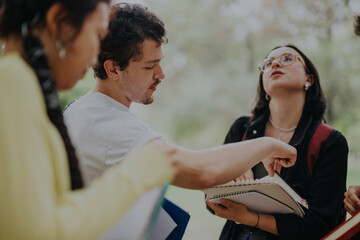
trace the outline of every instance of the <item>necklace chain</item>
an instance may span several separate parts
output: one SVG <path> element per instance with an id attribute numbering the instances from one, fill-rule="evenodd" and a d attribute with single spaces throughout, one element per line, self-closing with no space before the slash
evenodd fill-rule
<path id="1" fill-rule="evenodd" d="M 297 125 L 295 125 L 295 126 L 288 129 L 282 128 L 279 127 L 275 125 L 272 121 L 270 116 L 269 115 L 269 120 L 270 124 L 278 130 L 284 132 L 290 132 L 297 128 Z"/>

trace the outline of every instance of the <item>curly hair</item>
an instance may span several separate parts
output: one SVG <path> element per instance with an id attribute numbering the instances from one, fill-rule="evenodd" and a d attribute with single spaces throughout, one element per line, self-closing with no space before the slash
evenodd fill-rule
<path id="1" fill-rule="evenodd" d="M 110 16 L 109 31 L 108 35 L 101 41 L 101 50 L 98 56 L 98 62 L 93 68 L 96 77 L 103 80 L 107 78 L 107 74 L 103 66 L 105 61 L 109 59 L 115 61 L 122 71 L 127 67 L 131 59 L 141 60 L 142 56 L 142 48 L 141 46 L 144 41 L 148 39 L 153 40 L 160 45 L 167 42 L 165 25 L 159 17 L 158 17 L 146 7 L 139 4 L 121 3 L 112 7 Z"/>
<path id="2" fill-rule="evenodd" d="M 308 111 L 312 115 L 314 120 L 325 120 L 324 115 L 327 107 L 326 100 L 324 96 L 323 91 L 320 85 L 320 78 L 317 70 L 311 60 L 301 51 L 296 46 L 289 44 L 285 45 L 276 47 L 269 52 L 271 52 L 276 49 L 284 47 L 288 47 L 293 49 L 301 55 L 305 62 L 305 69 L 306 73 L 312 75 L 314 82 L 306 93 L 304 111 Z M 255 102 L 255 106 L 252 110 L 252 113 L 257 116 L 263 113 L 269 106 L 269 100 L 266 99 L 266 93 L 264 89 L 263 82 L 263 75 L 264 74 L 260 73 L 258 85 L 257 90 L 257 94 Z"/>

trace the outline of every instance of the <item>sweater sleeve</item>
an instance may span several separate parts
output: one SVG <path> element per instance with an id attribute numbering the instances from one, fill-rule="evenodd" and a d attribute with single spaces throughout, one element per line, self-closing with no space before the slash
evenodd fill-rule
<path id="1" fill-rule="evenodd" d="M 309 188 L 308 197 L 307 201 L 309 205 L 309 209 L 303 218 L 293 215 L 287 215 L 275 214 L 276 223 L 280 239 L 319 239 L 332 230 L 336 225 L 340 215 L 344 209 L 343 205 L 344 193 L 346 189 L 347 162 L 348 148 L 346 140 L 341 133 L 334 131 L 329 137 L 321 151 L 315 164 L 311 182 Z"/>
<path id="2" fill-rule="evenodd" d="M 41 94 L 35 77 L 32 71 L 27 69 L 21 61 L 17 60 L 15 55 L 15 59 L 0 60 L 0 189 L 1 193 L 0 204 L 0 239 L 96 239 L 120 219 L 127 209 L 145 192 L 172 179 L 173 171 L 171 164 L 163 153 L 150 144 L 146 145 L 127 158 L 123 163 L 108 170 L 102 177 L 95 181 L 87 188 L 75 191 L 70 191 L 69 172 L 64 145 L 58 133 L 47 117 Z"/>

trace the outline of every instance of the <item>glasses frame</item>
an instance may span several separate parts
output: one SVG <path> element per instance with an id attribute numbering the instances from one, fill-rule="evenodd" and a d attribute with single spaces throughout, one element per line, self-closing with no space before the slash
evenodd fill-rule
<path id="1" fill-rule="evenodd" d="M 295 61 L 297 59 L 301 62 L 305 69 L 306 69 L 305 63 L 302 60 L 299 55 L 290 53 L 285 53 L 278 57 L 274 58 L 273 59 L 271 64 L 271 66 L 276 59 L 280 65 L 284 67 L 291 66 Z M 281 60 L 280 59 L 285 56 L 287 55 L 292 55 L 296 58 L 295 59 L 291 64 L 287 65 L 285 65 L 281 64 Z M 260 63 L 258 65 L 258 69 L 261 73 L 261 74 L 265 72 L 266 71 L 262 70 L 261 65 L 266 61 L 271 59 L 265 59 Z"/>

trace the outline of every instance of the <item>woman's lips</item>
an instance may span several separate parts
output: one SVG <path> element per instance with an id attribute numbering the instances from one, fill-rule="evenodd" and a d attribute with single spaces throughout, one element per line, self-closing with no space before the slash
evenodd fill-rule
<path id="1" fill-rule="evenodd" d="M 270 77 L 282 75 L 284 73 L 278 70 L 276 70 L 271 73 Z"/>

